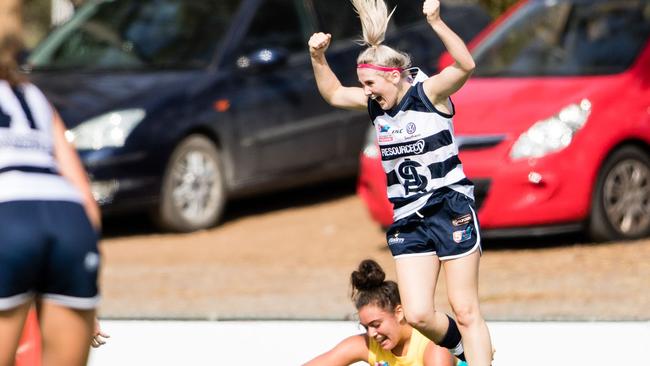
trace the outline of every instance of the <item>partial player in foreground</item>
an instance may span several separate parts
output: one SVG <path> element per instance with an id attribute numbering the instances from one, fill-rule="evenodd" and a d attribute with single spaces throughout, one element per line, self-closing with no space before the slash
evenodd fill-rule
<path id="1" fill-rule="evenodd" d="M 65 125 L 40 90 L 17 72 L 15 57 L 20 48 L 20 41 L 11 35 L 0 38 L 0 223 L 0 342 L 0 366 L 13 366 L 18 344 L 28 311 L 36 303 L 42 340 L 42 364 L 49 366 L 80 366 L 86 364 L 92 340 L 97 345 L 103 341 L 95 320 L 95 309 L 99 300 L 97 281 L 100 259 L 97 243 L 100 226 L 99 210 L 91 194 L 88 179 L 74 148 L 65 140 Z"/>
<path id="2" fill-rule="evenodd" d="M 388 187 L 387 195 L 394 208 L 394 224 L 387 230 L 387 243 L 396 262 L 397 277 L 406 320 L 423 335 L 462 358 L 466 355 L 470 366 L 489 366 L 492 359 L 492 347 L 488 328 L 480 312 L 478 294 L 478 274 L 481 251 L 479 228 L 474 206 L 473 183 L 466 178 L 458 154 L 452 119 L 455 112 L 450 96 L 461 88 L 474 70 L 474 60 L 463 42 L 440 18 L 440 3 L 435 0 L 424 0 L 423 12 L 432 29 L 443 42 L 454 63 L 421 82 L 412 79 L 408 69 L 411 65 L 410 56 L 382 44 L 390 17 L 384 0 L 351 0 L 361 20 L 364 42 L 368 46 L 357 58 L 357 72 L 361 87 L 344 87 L 328 65 L 325 54 L 331 40 L 331 34 L 314 33 L 308 43 L 317 86 L 324 99 L 334 107 L 355 110 L 367 110 L 376 131 Z M 441 266 L 445 267 L 448 297 L 456 319 L 434 309 L 434 294 Z"/>
<path id="3" fill-rule="evenodd" d="M 456 365 L 456 360 L 447 349 L 436 345 L 410 326 L 405 319 L 397 284 L 389 280 L 385 280 L 385 273 L 378 263 L 373 260 L 368 259 L 361 262 L 357 270 L 351 273 L 352 297 L 358 312 L 360 323 L 366 330 L 365 334 L 355 335 L 347 338 L 330 350 L 305 364 L 305 366 L 347 366 L 363 360 L 373 366 L 382 366 L 386 365 L 395 366 L 449 366 Z"/>

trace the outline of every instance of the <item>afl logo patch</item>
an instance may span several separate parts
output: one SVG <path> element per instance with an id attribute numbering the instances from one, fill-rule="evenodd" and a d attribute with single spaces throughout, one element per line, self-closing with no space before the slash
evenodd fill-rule
<path id="1" fill-rule="evenodd" d="M 459 243 L 471 239 L 472 235 L 472 231 L 473 231 L 471 226 L 469 226 L 464 230 L 454 231 L 452 234 L 452 238 L 454 242 Z"/>
<path id="2" fill-rule="evenodd" d="M 100 259 L 98 254 L 93 252 L 88 252 L 85 257 L 84 260 L 84 268 L 89 272 L 96 272 L 99 266 Z"/>
<path id="3" fill-rule="evenodd" d="M 453 226 L 461 226 L 471 222 L 472 218 L 472 216 L 471 214 L 467 214 L 453 219 L 452 222 Z"/>
<path id="4" fill-rule="evenodd" d="M 408 134 L 412 134 L 416 132 L 416 127 L 415 123 L 411 122 L 409 122 L 406 127 L 406 131 Z"/>

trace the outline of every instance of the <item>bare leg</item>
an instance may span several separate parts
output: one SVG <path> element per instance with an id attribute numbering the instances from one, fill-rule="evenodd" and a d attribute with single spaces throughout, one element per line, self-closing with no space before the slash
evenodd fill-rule
<path id="1" fill-rule="evenodd" d="M 436 285 L 440 268 L 440 262 L 437 256 L 416 256 L 396 258 L 396 264 L 397 280 L 406 321 L 428 338 L 438 344 L 445 335 L 449 323 L 446 314 L 436 311 L 434 300 Z"/>
<path id="2" fill-rule="evenodd" d="M 480 311 L 478 293 L 478 275 L 480 252 L 476 251 L 468 256 L 447 261 L 443 264 L 446 273 L 449 301 L 455 314 L 458 326 L 462 336 L 465 354 L 469 366 L 487 366 L 492 364 L 492 349 L 489 331 Z"/>
<path id="3" fill-rule="evenodd" d="M 39 312 L 39 317 L 41 324 L 41 330 L 43 342 L 43 366 L 81 366 L 86 365 L 89 353 L 90 345 L 93 334 L 95 310 L 76 310 L 64 307 L 44 300 L 40 305 Z"/>
<path id="4" fill-rule="evenodd" d="M 31 301 L 12 309 L 5 311 L 0 311 L 0 366 L 13 366 L 15 361 L 15 356 L 25 322 L 31 303 Z"/>

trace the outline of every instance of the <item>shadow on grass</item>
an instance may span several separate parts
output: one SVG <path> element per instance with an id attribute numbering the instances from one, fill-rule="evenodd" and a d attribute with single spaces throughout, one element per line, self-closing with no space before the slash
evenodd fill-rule
<path id="1" fill-rule="evenodd" d="M 493 251 L 519 249 L 539 249 L 577 245 L 594 244 L 591 240 L 582 233 L 576 233 L 572 234 L 561 234 L 541 236 L 529 236 L 531 237 L 522 236 L 505 239 L 484 239 L 482 245 L 484 251 Z"/>

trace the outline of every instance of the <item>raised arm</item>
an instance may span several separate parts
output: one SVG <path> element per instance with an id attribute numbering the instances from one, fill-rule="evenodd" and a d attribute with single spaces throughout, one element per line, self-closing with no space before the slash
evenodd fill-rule
<path id="1" fill-rule="evenodd" d="M 325 52 L 329 46 L 331 39 L 331 34 L 327 34 L 319 32 L 312 35 L 308 43 L 314 73 L 318 89 L 323 98 L 332 106 L 339 108 L 354 110 L 365 110 L 367 107 L 367 97 L 364 93 L 362 88 L 358 87 L 343 87 L 338 79 L 329 66 L 325 57 Z"/>
<path id="2" fill-rule="evenodd" d="M 428 22 L 434 31 L 439 37 L 454 60 L 453 64 L 445 68 L 439 73 L 431 77 L 423 82 L 423 86 L 426 93 L 434 104 L 441 103 L 445 103 L 448 97 L 461 88 L 470 76 L 476 66 L 470 52 L 460 37 L 451 30 L 443 21 L 440 17 L 440 4 L 438 0 L 426 0 L 423 5 L 423 12 L 426 16 Z"/>

